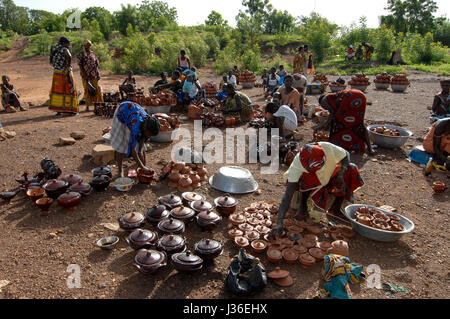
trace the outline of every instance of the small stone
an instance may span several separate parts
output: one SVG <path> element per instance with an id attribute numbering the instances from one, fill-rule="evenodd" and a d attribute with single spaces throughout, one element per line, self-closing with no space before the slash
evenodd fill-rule
<path id="1" fill-rule="evenodd" d="M 89 233 L 87 237 L 90 238 L 94 237 L 94 233 Z"/>
<path id="2" fill-rule="evenodd" d="M 93 149 L 93 158 L 94 162 L 98 165 L 106 165 L 111 162 L 115 161 L 115 153 L 113 148 L 109 145 L 105 145 L 99 144 L 101 145 L 96 145 Z"/>
<path id="3" fill-rule="evenodd" d="M 263 192 L 259 189 L 258 189 L 255 194 L 257 195 L 261 195 L 262 193 Z"/>
<path id="4" fill-rule="evenodd" d="M 55 233 L 49 233 L 48 236 L 48 238 L 56 238 L 57 236 L 57 234 Z"/>
<path id="5" fill-rule="evenodd" d="M 71 138 L 64 137 L 60 137 L 59 140 L 59 144 L 62 145 L 72 145 L 76 143 L 76 140 L 74 138 L 70 137 Z"/>
<path id="6" fill-rule="evenodd" d="M 85 138 L 86 136 L 86 134 L 84 132 L 80 131 L 75 131 L 71 133 L 70 136 L 76 140 L 80 140 Z"/>

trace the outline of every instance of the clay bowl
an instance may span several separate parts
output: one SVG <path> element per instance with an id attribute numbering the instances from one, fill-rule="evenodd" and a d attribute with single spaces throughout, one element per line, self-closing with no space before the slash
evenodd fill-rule
<path id="1" fill-rule="evenodd" d="M 238 249 L 247 248 L 249 245 L 249 241 L 246 237 L 242 236 L 237 236 L 236 238 L 235 236 L 234 242 L 236 246 Z"/>
<path id="2" fill-rule="evenodd" d="M 371 226 L 371 224 L 374 218 L 371 215 L 367 214 L 360 214 L 356 216 L 356 221 L 362 224 L 367 226 Z"/>
<path id="3" fill-rule="evenodd" d="M 149 173 L 145 173 L 141 168 L 138 168 L 137 173 L 138 179 L 141 184 L 150 184 L 152 183 L 154 179 L 155 171 L 151 169 L 150 169 Z"/>
<path id="4" fill-rule="evenodd" d="M 391 228 L 390 230 L 392 231 L 401 232 L 405 230 L 405 228 L 400 222 L 394 221 L 391 220 L 390 223 Z"/>
<path id="5" fill-rule="evenodd" d="M 37 201 L 39 199 L 43 197 L 45 193 L 45 190 L 42 188 L 38 188 L 40 189 L 28 189 L 26 195 L 27 193 L 27 195 L 33 203 Z"/>
<path id="6" fill-rule="evenodd" d="M 270 263 L 278 263 L 282 260 L 283 256 L 282 255 L 282 251 L 270 247 L 267 251 L 266 256 L 267 254 L 267 258 Z"/>
<path id="7" fill-rule="evenodd" d="M 303 246 L 308 249 L 312 248 L 316 246 L 316 241 L 305 239 L 307 238 L 303 238 L 303 239 L 298 240 L 298 243 L 302 245 Z"/>
<path id="8" fill-rule="evenodd" d="M 252 248 L 255 253 L 259 254 L 264 252 L 268 246 L 268 244 L 266 241 L 262 240 L 256 240 L 252 242 L 251 245 Z"/>
<path id="9" fill-rule="evenodd" d="M 282 252 L 282 257 L 285 262 L 289 264 L 293 264 L 297 261 L 298 257 L 298 253 L 294 249 L 288 248 L 289 249 L 284 249 Z"/>
<path id="10" fill-rule="evenodd" d="M 243 236 L 244 234 L 244 232 L 238 229 L 235 228 L 228 230 L 228 234 L 229 238 L 234 240 L 235 237 L 239 236 Z"/>
<path id="11" fill-rule="evenodd" d="M 65 194 L 60 195 L 57 199 L 58 204 L 62 206 L 66 209 L 73 209 L 81 202 L 82 198 L 81 194 L 67 190 Z"/>
<path id="12" fill-rule="evenodd" d="M 267 277 L 274 280 L 283 279 L 289 276 L 290 275 L 289 271 L 283 270 L 280 269 L 280 267 L 276 267 L 274 271 L 269 272 L 267 275 Z"/>
<path id="13" fill-rule="evenodd" d="M 290 276 L 285 277 L 287 278 L 279 279 L 274 279 L 273 282 L 277 285 L 281 287 L 289 287 L 293 285 L 294 283 L 294 281 L 292 277 Z"/>
<path id="14" fill-rule="evenodd" d="M 325 252 L 327 252 L 331 247 L 331 243 L 329 242 L 322 241 L 324 242 L 319 242 L 317 243 L 317 247 L 319 248 Z"/>
<path id="15" fill-rule="evenodd" d="M 50 207 L 53 203 L 54 202 L 52 198 L 46 197 L 37 199 L 35 203 L 41 211 L 41 216 L 48 216 Z"/>
<path id="16" fill-rule="evenodd" d="M 228 219 L 231 224 L 235 226 L 240 226 L 238 225 L 242 224 L 246 222 L 246 217 L 242 214 L 238 214 L 234 213 L 236 214 L 231 214 Z"/>

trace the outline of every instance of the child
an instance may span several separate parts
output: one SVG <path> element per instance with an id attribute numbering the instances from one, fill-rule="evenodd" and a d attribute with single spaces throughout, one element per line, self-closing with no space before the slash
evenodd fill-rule
<path id="1" fill-rule="evenodd" d="M 183 73 L 186 69 L 190 69 L 191 67 L 191 65 L 189 57 L 186 56 L 186 54 L 185 50 L 181 50 L 180 53 L 180 55 L 178 59 L 178 68 L 179 66 L 182 70 Z"/>
<path id="2" fill-rule="evenodd" d="M 233 76 L 234 74 L 237 80 L 236 82 L 238 86 L 239 84 L 239 77 L 241 72 L 240 71 L 238 68 L 238 66 L 234 66 L 233 71 L 232 69 Z"/>
<path id="3" fill-rule="evenodd" d="M 121 99 L 124 100 L 124 94 L 134 93 L 136 88 L 136 80 L 133 75 L 134 75 L 132 71 L 130 69 L 127 74 L 128 76 L 124 81 L 119 87 L 120 95 L 121 95 Z"/>
<path id="4" fill-rule="evenodd" d="M 276 92 L 279 86 L 280 78 L 276 73 L 276 69 L 277 68 L 273 67 L 269 76 L 267 87 L 267 92 L 271 95 L 273 95 L 274 92 Z"/>
<path id="5" fill-rule="evenodd" d="M 263 74 L 261 75 L 262 83 L 264 91 L 265 91 L 266 88 L 268 84 L 269 76 L 267 68 L 266 67 L 263 71 Z"/>
<path id="6" fill-rule="evenodd" d="M 279 84 L 280 86 L 284 84 L 284 79 L 287 74 L 287 71 L 285 70 L 283 65 L 281 65 L 280 64 L 279 69 L 276 73 L 280 78 Z"/>
<path id="7" fill-rule="evenodd" d="M 227 83 L 234 85 L 236 88 L 237 86 L 237 79 L 235 75 L 234 76 L 233 71 L 230 70 L 228 73 L 227 79 Z"/>
<path id="8" fill-rule="evenodd" d="M 9 112 L 16 112 L 17 107 L 20 111 L 26 111 L 26 109 L 22 107 L 20 102 L 19 99 L 19 94 L 14 90 L 14 86 L 9 82 L 10 80 L 8 76 L 4 75 L 2 78 L 1 90 L 2 94 L 2 104 L 6 111 Z"/>

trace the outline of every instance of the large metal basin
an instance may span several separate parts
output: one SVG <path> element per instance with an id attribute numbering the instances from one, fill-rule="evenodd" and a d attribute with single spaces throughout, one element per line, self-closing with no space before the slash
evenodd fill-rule
<path id="1" fill-rule="evenodd" d="M 254 179 L 250 171 L 246 169 L 240 167 L 234 166 L 224 166 L 219 169 L 214 175 L 210 177 L 209 182 L 211 186 L 215 189 L 228 193 L 233 194 L 246 194 L 254 192 L 258 189 L 258 183 Z"/>
<path id="2" fill-rule="evenodd" d="M 393 149 L 398 148 L 402 146 L 407 142 L 408 138 L 415 134 L 411 131 L 404 128 L 392 125 L 383 125 L 371 125 L 367 127 L 374 144 L 384 148 Z M 370 129 L 374 128 L 381 127 L 384 126 L 390 129 L 396 129 L 400 131 L 401 136 L 389 136 L 382 134 L 374 132 Z"/>
<path id="3" fill-rule="evenodd" d="M 401 215 L 386 211 L 376 207 L 368 205 L 354 204 L 346 207 L 344 212 L 345 216 L 349 219 L 352 224 L 354 230 L 363 236 L 373 240 L 384 242 L 394 242 L 401 238 L 404 235 L 410 233 L 414 230 L 415 226 L 413 222 L 405 217 Z M 360 223 L 356 221 L 356 212 L 358 208 L 363 206 L 366 206 L 374 209 L 384 213 L 394 215 L 400 218 L 400 222 L 406 229 L 402 232 L 384 231 L 384 230 L 373 228 Z"/>

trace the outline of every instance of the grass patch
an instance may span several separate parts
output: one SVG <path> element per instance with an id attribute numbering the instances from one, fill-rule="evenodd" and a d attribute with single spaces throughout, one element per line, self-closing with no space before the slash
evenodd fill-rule
<path id="1" fill-rule="evenodd" d="M 435 73 L 439 75 L 447 76 L 450 75 L 450 64 L 448 63 L 445 63 L 441 64 L 433 64 L 429 65 L 421 64 L 415 64 L 409 65 L 406 67 L 416 70 L 418 70 L 426 72 Z"/>

